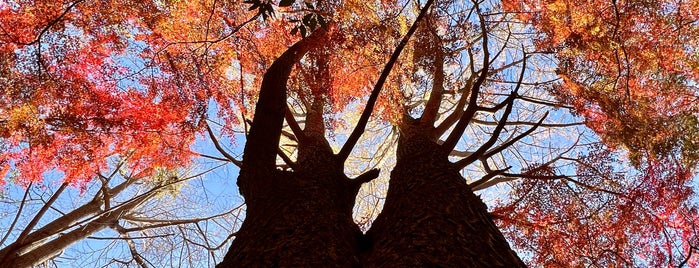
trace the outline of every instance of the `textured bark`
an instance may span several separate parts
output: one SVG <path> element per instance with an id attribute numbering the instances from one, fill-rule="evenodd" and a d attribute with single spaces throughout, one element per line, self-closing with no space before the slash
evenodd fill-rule
<path id="1" fill-rule="evenodd" d="M 321 267 L 331 264 L 337 267 L 355 267 L 359 266 L 358 251 L 358 242 L 362 235 L 351 216 L 352 208 L 358 188 L 352 186 L 352 182 L 343 175 L 342 169 L 333 164 L 332 155 L 326 155 L 325 160 L 315 159 L 313 164 L 300 162 L 300 170 L 292 172 L 276 170 L 270 175 L 278 179 L 277 184 L 270 186 L 258 195 L 246 197 L 248 206 L 245 221 L 224 260 L 218 267 Z"/>
<path id="2" fill-rule="evenodd" d="M 364 267 L 526 267 L 511 249 L 508 243 L 494 224 L 483 201 L 476 196 L 446 157 L 441 147 L 425 133 L 430 133 L 428 128 L 421 129 L 415 120 L 413 125 L 402 128 L 399 140 L 396 165 L 391 174 L 389 188 L 384 209 L 367 234 L 370 245 L 365 254 Z"/>
<path id="3" fill-rule="evenodd" d="M 351 180 L 343 174 L 343 164 L 333 153 L 324 137 L 316 135 L 308 135 L 299 139 L 299 159 L 295 171 L 283 171 L 276 168 L 275 161 L 286 104 L 286 83 L 292 66 L 310 49 L 322 43 L 323 37 L 317 32 L 297 43 L 284 53 L 268 70 L 264 77 L 254 119 L 245 149 L 243 163 L 238 180 L 238 184 L 247 204 L 246 218 L 224 259 L 217 267 L 321 267 L 329 265 L 336 267 L 355 267 L 359 265 L 358 251 L 361 233 L 352 220 L 352 208 L 361 180 Z"/>
<path id="4" fill-rule="evenodd" d="M 270 175 L 283 181 L 267 189 L 266 193 L 258 196 L 246 198 L 248 206 L 245 221 L 224 260 L 218 267 L 319 267 L 329 264 L 333 264 L 339 267 L 352 267 L 358 265 L 357 250 L 357 242 L 361 234 L 351 219 L 351 206 L 347 210 L 342 198 L 337 198 L 337 193 L 344 190 L 329 182 L 336 179 L 338 174 L 328 170 L 314 170 L 314 172 L 294 172 L 276 171 Z"/>

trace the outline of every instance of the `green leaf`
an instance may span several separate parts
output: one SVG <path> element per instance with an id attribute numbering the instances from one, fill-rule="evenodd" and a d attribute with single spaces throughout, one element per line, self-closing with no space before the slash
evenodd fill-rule
<path id="1" fill-rule="evenodd" d="M 296 0 L 281 0 L 279 4 L 280 7 L 287 7 L 292 5 L 295 1 Z"/>

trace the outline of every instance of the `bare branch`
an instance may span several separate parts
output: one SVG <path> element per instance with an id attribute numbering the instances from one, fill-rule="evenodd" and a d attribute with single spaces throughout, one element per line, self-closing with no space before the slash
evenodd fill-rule
<path id="1" fill-rule="evenodd" d="M 539 127 L 540 127 L 543 122 L 543 120 L 547 117 L 548 113 L 548 112 L 540 119 L 541 120 L 532 127 L 526 131 L 515 137 L 501 144 L 497 147 L 483 154 L 483 158 L 488 158 L 495 154 L 500 152 L 512 145 L 523 138 L 527 136 L 537 129 Z"/>
<path id="2" fill-rule="evenodd" d="M 435 137 L 438 138 L 444 134 L 453 124 L 455 124 L 460 117 L 463 113 L 463 110 L 467 103 L 470 95 L 468 94 L 462 94 L 457 104 L 454 108 L 453 112 L 448 115 L 435 129 Z M 472 88 L 475 76 L 470 76 L 466 83 L 465 87 L 459 91 L 464 92 L 468 89 Z"/>
<path id="3" fill-rule="evenodd" d="M 431 124 L 436 118 L 438 114 L 439 109 L 444 91 L 444 82 L 445 78 L 444 69 L 444 60 L 445 56 L 441 48 L 441 42 L 437 51 L 435 51 L 434 61 L 433 82 L 432 90 L 430 96 L 430 97 L 425 106 L 423 113 L 420 118 L 420 121 L 424 124 Z"/>
<path id="4" fill-rule="evenodd" d="M 280 147 L 278 150 L 278 154 L 286 164 L 287 165 L 292 169 L 297 170 L 297 166 L 295 162 L 288 157 Z"/>
<path id="5" fill-rule="evenodd" d="M 134 243 L 130 237 L 129 237 L 128 233 L 122 232 L 120 228 L 116 228 L 119 232 L 120 234 L 125 240 L 127 244 L 132 257 L 141 268 L 149 268 L 146 264 L 146 260 L 139 254 Z"/>
<path id="6" fill-rule="evenodd" d="M 539 125 L 539 127 L 554 128 L 562 128 L 578 126 L 583 126 L 586 124 L 583 122 L 573 122 L 569 123 L 543 123 Z M 505 123 L 508 126 L 536 126 L 538 122 L 522 121 L 509 121 Z M 492 126 L 496 126 L 499 122 L 488 121 L 477 119 L 472 119 L 472 123 L 475 125 Z"/>
<path id="7" fill-rule="evenodd" d="M 476 5 L 476 11 L 479 18 L 482 37 L 483 59 L 483 66 L 477 79 L 471 88 L 467 110 L 463 113 L 453 130 L 441 146 L 446 155 L 452 151 L 465 131 L 466 127 L 477 111 L 477 102 L 480 89 L 488 75 L 490 64 L 490 55 L 488 47 L 488 33 L 485 20 L 477 3 L 473 3 Z"/>
<path id="8" fill-rule="evenodd" d="M 28 195 L 29 193 L 30 187 L 32 187 L 33 183 L 30 183 L 27 187 L 24 194 L 21 202 L 17 212 L 10 226 L 3 237 L 0 241 L 0 245 L 3 245 L 6 240 L 9 236 L 21 215 L 22 212 L 25 204 L 26 204 Z"/>
<path id="9" fill-rule="evenodd" d="M 42 207 L 35 215 L 33 219 L 29 222 L 25 228 L 16 240 L 19 244 L 23 244 L 25 241 L 25 239 L 30 232 L 36 225 L 41 218 L 42 218 L 44 214 L 63 191 L 65 190 L 69 183 L 65 181 L 56 191 L 51 197 Z"/>
<path id="10" fill-rule="evenodd" d="M 475 190 L 479 186 L 484 183 L 497 176 L 501 175 L 506 172 L 513 167 L 511 166 L 506 167 L 508 168 L 492 171 L 487 174 L 480 179 L 468 185 Z"/>
<path id="11" fill-rule="evenodd" d="M 501 176 L 488 181 L 484 181 L 478 185 L 471 186 L 474 191 L 481 190 L 500 183 L 519 179 L 521 177 L 511 176 L 506 176 L 506 173 L 500 173 L 495 176 Z M 525 174 L 530 174 L 535 171 L 547 166 L 551 165 L 555 162 L 562 159 L 568 159 L 564 155 L 571 151 L 578 143 L 580 139 L 579 135 L 576 142 L 566 150 L 560 153 L 555 157 L 544 163 L 539 165 L 536 167 L 526 172 Z M 484 159 L 483 162 L 487 172 L 490 172 L 486 159 Z"/>
<path id="12" fill-rule="evenodd" d="M 292 113 L 290 109 L 287 104 L 285 114 L 285 119 L 287 123 L 293 132 L 297 139 L 297 142 L 301 142 L 305 137 L 305 135 L 299 125 L 297 121 Z"/>
<path id="13" fill-rule="evenodd" d="M 484 152 L 485 152 L 494 145 L 505 126 L 507 119 L 512 111 L 516 97 L 516 92 L 513 92 L 512 94 L 506 101 L 508 104 L 501 118 L 499 124 L 495 128 L 489 139 L 474 152 L 474 153 L 467 157 L 454 163 L 454 164 L 457 169 L 461 169 L 479 158 L 481 158 Z"/>
<path id="14" fill-rule="evenodd" d="M 574 109 L 574 107 L 573 106 L 565 105 L 561 103 L 549 102 L 550 101 L 541 100 L 530 97 L 524 96 L 522 96 L 519 98 L 525 101 L 530 102 L 535 104 L 544 105 L 556 108 Z"/>
<path id="15" fill-rule="evenodd" d="M 378 177 L 380 173 L 380 170 L 375 168 L 368 171 L 360 175 L 354 179 L 352 179 L 353 184 L 356 186 L 360 186 L 365 183 L 369 182 L 374 179 Z"/>
<path id="16" fill-rule="evenodd" d="M 232 155 L 228 154 L 226 150 L 221 146 L 219 142 L 208 123 L 209 122 L 205 122 L 205 124 L 208 134 L 212 141 L 216 149 L 227 159 L 234 164 L 239 167 L 242 167 L 242 162 L 234 158 Z"/>
<path id="17" fill-rule="evenodd" d="M 223 158 L 210 155 L 201 153 L 197 153 L 198 155 L 199 156 L 205 158 L 221 161 L 226 162 L 230 162 L 230 159 L 226 158 Z"/>
<path id="18" fill-rule="evenodd" d="M 461 157 L 467 157 L 473 154 L 474 152 L 465 151 L 453 150 L 450 154 L 450 156 Z"/>

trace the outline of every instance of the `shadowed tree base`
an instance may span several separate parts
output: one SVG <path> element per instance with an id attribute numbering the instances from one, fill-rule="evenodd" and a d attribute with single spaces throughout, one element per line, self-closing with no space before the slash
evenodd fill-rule
<path id="1" fill-rule="evenodd" d="M 216 267 L 323 267 L 329 264 L 338 267 L 358 267 L 359 261 L 357 254 L 358 241 L 362 234 L 351 218 L 351 203 L 339 195 L 346 191 L 342 185 L 332 183 L 337 177 L 323 172 L 307 173 L 303 172 L 295 173 L 278 170 L 269 175 L 276 177 L 280 184 L 271 185 L 261 192 L 246 200 L 247 212 L 245 221 L 223 262 Z"/>
<path id="2" fill-rule="evenodd" d="M 439 146 L 422 135 L 399 138 L 399 143 L 397 163 L 391 174 L 390 183 L 385 205 L 383 210 L 367 234 L 370 245 L 363 260 L 363 267 L 526 267 L 511 249 L 504 237 L 494 224 L 484 203 L 472 191 L 440 150 Z"/>

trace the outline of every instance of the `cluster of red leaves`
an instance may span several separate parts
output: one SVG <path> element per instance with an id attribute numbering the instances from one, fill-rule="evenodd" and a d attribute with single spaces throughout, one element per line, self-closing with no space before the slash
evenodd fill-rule
<path id="1" fill-rule="evenodd" d="M 699 78 L 699 56 L 696 52 L 699 42 L 699 3 L 695 1 L 669 0 L 663 1 L 644 1 L 638 0 L 616 1 L 601 0 L 591 1 L 543 1 L 539 0 L 517 1 L 506 0 L 502 3 L 506 10 L 517 13 L 520 19 L 530 24 L 539 34 L 537 45 L 539 49 L 554 53 L 559 62 L 559 73 L 564 82 L 552 92 L 562 101 L 574 106 L 576 111 L 586 118 L 588 126 L 600 134 L 607 143 L 614 146 L 622 145 L 628 148 L 635 160 L 650 156 L 660 157 L 680 152 L 685 163 L 696 164 L 699 159 L 699 123 L 697 119 L 699 96 L 697 85 Z"/>
<path id="2" fill-rule="evenodd" d="M 327 110 L 333 113 L 348 112 L 353 116 L 358 116 L 361 111 L 344 111 L 348 104 L 357 103 L 364 103 L 370 94 L 378 77 L 397 43 L 408 28 L 409 22 L 402 13 L 403 9 L 397 7 L 392 1 L 370 2 L 352 0 L 327 4 L 322 12 L 327 15 L 332 24 L 334 29 L 328 43 L 318 52 L 311 52 L 307 57 L 306 63 L 299 74 L 306 81 L 326 81 L 315 85 L 311 82 L 293 89 L 304 99 L 309 100 L 316 97 L 322 97 L 329 106 Z M 378 101 L 376 111 L 384 111 L 373 113 L 382 120 L 392 121 L 399 117 L 403 101 L 399 86 L 399 72 L 394 72 L 382 91 L 382 96 Z M 347 123 L 341 120 L 332 122 L 332 125 Z M 313 66 L 322 59 L 322 66 Z M 395 66 L 396 70 L 405 69 L 401 66 Z M 364 14 L 359 18 L 357 14 Z"/>
<path id="3" fill-rule="evenodd" d="M 136 1 L 60 1 L 18 1 L 0 3 L 0 89 L 0 163 L 3 167 L 0 182 L 4 182 L 9 173 L 20 184 L 41 181 L 46 171 L 57 171 L 63 173 L 65 181 L 81 186 L 106 168 L 111 157 L 127 158 L 133 172 L 145 175 L 157 167 L 171 168 L 188 164 L 191 156 L 189 148 L 199 131 L 211 98 L 217 101 L 224 118 L 232 125 L 236 122 L 234 105 L 239 99 L 240 87 L 228 78 L 232 62 L 236 61 L 237 45 L 230 49 L 224 45 L 233 43 L 233 33 L 252 15 L 242 11 L 244 7 L 210 1 L 168 1 L 162 2 Z"/>
<path id="4" fill-rule="evenodd" d="M 516 185 L 511 199 L 494 210 L 494 215 L 504 227 L 503 231 L 516 247 L 532 253 L 531 263 L 548 267 L 577 267 L 588 266 L 611 267 L 675 267 L 684 261 L 699 241 L 697 208 L 692 203 L 691 173 L 676 161 L 653 161 L 638 174 L 624 173 L 615 170 L 616 158 L 613 153 L 602 148 L 596 149 L 577 163 L 576 176 L 557 176 L 554 167 L 532 169 L 531 177 Z M 699 264 L 697 258 L 690 258 L 690 267 Z"/>

